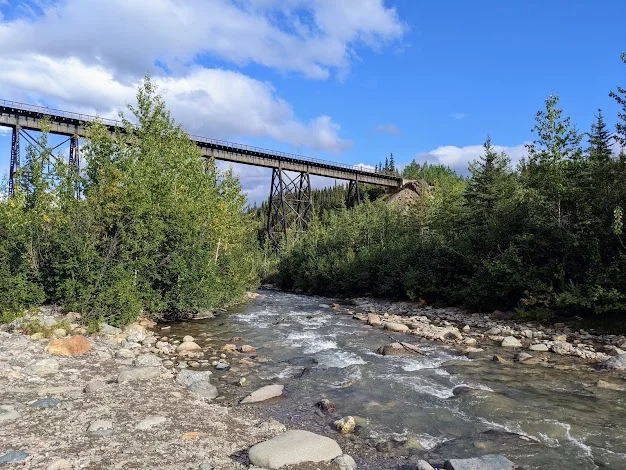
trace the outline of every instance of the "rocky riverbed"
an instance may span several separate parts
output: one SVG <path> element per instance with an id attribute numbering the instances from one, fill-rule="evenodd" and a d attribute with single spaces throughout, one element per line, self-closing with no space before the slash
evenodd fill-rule
<path id="1" fill-rule="evenodd" d="M 98 335 L 87 335 L 74 316 L 47 310 L 36 319 L 41 332 L 26 335 L 28 321 L 22 320 L 0 331 L 0 460 L 19 467 L 48 469 L 99 468 L 226 469 L 249 468 L 340 469 L 456 469 L 513 469 L 515 462 L 527 468 L 618 468 L 626 462 L 624 429 L 626 377 L 625 337 L 570 330 L 567 325 L 541 326 L 532 323 L 514 324 L 501 312 L 489 315 L 362 299 L 341 303 L 283 293 L 262 292 L 259 298 L 229 315 L 201 321 L 157 325 L 146 320 L 121 330 L 102 324 Z"/>

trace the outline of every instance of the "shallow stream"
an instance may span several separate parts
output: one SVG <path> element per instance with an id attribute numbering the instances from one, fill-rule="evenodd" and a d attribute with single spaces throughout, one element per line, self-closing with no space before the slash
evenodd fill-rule
<path id="1" fill-rule="evenodd" d="M 285 403 L 312 403 L 326 396 L 336 405 L 339 414 L 363 417 L 368 421 L 357 434 L 364 440 L 390 438 L 419 447 L 446 458 L 463 458 L 499 452 L 526 469 L 562 468 L 567 469 L 626 469 L 626 393 L 596 388 L 597 379 L 611 380 L 606 374 L 590 370 L 586 363 L 564 360 L 561 368 L 547 368 L 541 365 L 499 364 L 486 357 L 470 360 L 451 349 L 439 344 L 400 334 L 390 335 L 378 328 L 373 328 L 346 315 L 340 315 L 325 307 L 333 300 L 262 290 L 258 298 L 230 314 L 206 320 L 173 324 L 171 334 L 211 335 L 217 345 L 238 336 L 257 348 L 257 355 L 271 359 L 255 370 L 260 384 L 285 383 L 287 392 Z M 391 342 L 393 338 L 418 344 L 427 357 L 387 357 L 375 353 L 378 347 Z"/>

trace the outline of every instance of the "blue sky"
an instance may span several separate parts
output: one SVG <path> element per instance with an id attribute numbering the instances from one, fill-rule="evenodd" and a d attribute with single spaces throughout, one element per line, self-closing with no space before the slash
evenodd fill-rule
<path id="1" fill-rule="evenodd" d="M 352 0 L 151 0 L 77 0 L 33 2 L 0 0 L 0 98 L 46 104 L 67 109 L 110 116 L 130 100 L 140 78 L 148 71 L 154 76 L 176 118 L 194 133 L 350 163 L 375 164 L 393 151 L 397 162 L 405 164 L 414 159 L 446 163 L 462 171 L 488 134 L 517 160 L 523 153 L 523 143 L 532 139 L 533 117 L 549 93 L 559 93 L 565 111 L 583 132 L 587 130 L 598 107 L 603 107 L 608 123 L 615 124 L 617 107 L 607 94 L 619 84 L 626 85 L 626 68 L 618 58 L 626 48 L 626 3 L 622 0 L 478 1 Z M 261 200 L 269 188 L 267 170 L 237 167 L 251 200 Z M 0 171 L 7 171 L 9 136 L 0 134 Z"/>

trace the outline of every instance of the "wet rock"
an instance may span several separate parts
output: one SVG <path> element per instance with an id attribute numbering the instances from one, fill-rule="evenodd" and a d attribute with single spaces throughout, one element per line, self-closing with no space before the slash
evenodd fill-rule
<path id="1" fill-rule="evenodd" d="M 253 392 L 242 400 L 241 403 L 243 404 L 260 402 L 281 396 L 283 394 L 284 386 L 276 384 L 274 385 L 269 385 L 261 388 Z"/>
<path id="2" fill-rule="evenodd" d="M 547 352 L 549 351 L 549 347 L 546 344 L 542 343 L 538 343 L 530 346 L 529 349 L 530 351 L 541 352 Z"/>
<path id="3" fill-rule="evenodd" d="M 306 462 L 317 462 L 330 461 L 343 454 L 335 440 L 306 431 L 298 430 L 286 432 L 267 441 L 262 442 L 251 447 L 248 453 L 250 461 L 253 465 L 269 469 L 277 469 L 289 465 L 294 465 Z"/>
<path id="4" fill-rule="evenodd" d="M 473 359 L 479 356 L 481 354 L 480 353 L 484 352 L 484 349 L 470 346 L 463 350 L 463 354 L 467 357 L 471 359 Z"/>
<path id="5" fill-rule="evenodd" d="M 408 326 L 404 324 L 384 321 L 386 322 L 383 322 L 383 328 L 389 331 L 396 332 L 404 333 L 408 333 L 410 330 Z"/>
<path id="6" fill-rule="evenodd" d="M 121 333 L 122 331 L 121 329 L 107 324 L 102 322 L 99 326 L 99 332 L 105 335 L 116 335 Z"/>
<path id="7" fill-rule="evenodd" d="M 291 365 L 306 367 L 307 366 L 313 366 L 318 364 L 318 362 L 315 358 L 309 357 L 295 357 L 285 361 Z"/>
<path id="8" fill-rule="evenodd" d="M 477 340 L 474 338 L 465 338 L 463 342 L 463 344 L 470 346 L 474 346 L 477 344 Z"/>
<path id="9" fill-rule="evenodd" d="M 511 362 L 498 355 L 494 355 L 492 359 L 495 363 L 496 362 L 503 364 L 506 364 Z"/>
<path id="10" fill-rule="evenodd" d="M 46 467 L 46 470 L 71 470 L 75 467 L 74 466 L 71 462 L 65 459 L 60 459 L 53 462 Z"/>
<path id="11" fill-rule="evenodd" d="M 91 345 L 87 339 L 84 336 L 78 335 L 63 339 L 54 339 L 49 342 L 45 349 L 49 354 L 56 355 L 70 356 L 77 355 L 82 355 L 87 353 L 91 349 Z"/>
<path id="12" fill-rule="evenodd" d="M 224 344 L 226 345 L 222 346 L 221 351 L 226 352 L 233 353 L 237 351 L 237 346 L 234 344 Z"/>
<path id="13" fill-rule="evenodd" d="M 29 457 L 28 453 L 21 451 L 17 451 L 11 450 L 4 454 L 5 455 L 0 455 L 0 464 L 5 463 L 20 463 L 25 461 Z"/>
<path id="14" fill-rule="evenodd" d="M 149 416 L 138 423 L 135 427 L 136 430 L 149 430 L 155 427 L 159 426 L 167 421 L 167 418 L 162 416 Z"/>
<path id="15" fill-rule="evenodd" d="M 338 420 L 333 423 L 336 429 L 342 434 L 349 434 L 354 432 L 356 427 L 356 421 L 354 417 L 350 416 L 346 416 Z"/>
<path id="16" fill-rule="evenodd" d="M 316 406 L 326 413 L 331 414 L 335 412 L 336 408 L 334 404 L 328 399 L 324 398 L 317 403 Z"/>
<path id="17" fill-rule="evenodd" d="M 612 370 L 626 370 L 626 354 L 616 356 L 604 361 L 597 365 L 597 368 L 601 369 Z"/>
<path id="18" fill-rule="evenodd" d="M 109 420 L 99 419 L 92 422 L 89 426 L 87 430 L 90 433 L 105 437 L 113 434 L 113 423 Z"/>
<path id="19" fill-rule="evenodd" d="M 417 463 L 416 470 L 434 470 L 434 466 L 433 468 L 427 461 L 423 460 L 419 460 Z"/>
<path id="20" fill-rule="evenodd" d="M 377 326 L 381 324 L 382 322 L 381 317 L 378 315 L 373 313 L 369 313 L 367 316 L 367 324 L 373 326 Z"/>
<path id="21" fill-rule="evenodd" d="M 421 351 L 418 346 L 409 343 L 401 342 L 397 342 L 388 344 L 377 349 L 377 353 L 386 356 L 401 356 L 424 355 Z"/>
<path id="22" fill-rule="evenodd" d="M 528 359 L 532 359 L 533 356 L 528 353 L 524 352 L 520 352 L 515 355 L 515 361 L 518 362 L 524 362 L 530 360 Z"/>
<path id="23" fill-rule="evenodd" d="M 143 354 L 136 357 L 133 361 L 133 366 L 138 367 L 161 367 L 161 360 L 153 354 Z"/>
<path id="24" fill-rule="evenodd" d="M 471 327 L 470 326 L 466 324 L 462 329 L 465 333 L 466 332 L 470 331 Z"/>
<path id="25" fill-rule="evenodd" d="M 357 470 L 357 465 L 354 459 L 350 455 L 346 454 L 342 454 L 331 461 L 339 467 L 339 470 Z"/>
<path id="26" fill-rule="evenodd" d="M 57 406 L 61 403 L 61 400 L 60 400 L 56 398 L 43 398 L 37 400 L 30 405 L 31 407 L 36 408 L 44 409 L 49 408 L 53 408 Z"/>
<path id="27" fill-rule="evenodd" d="M 183 343 L 188 342 L 194 342 L 195 340 L 193 336 L 187 335 L 183 337 Z"/>
<path id="28" fill-rule="evenodd" d="M 230 369 L 230 365 L 228 362 L 221 360 L 214 364 L 214 367 L 218 370 L 226 371 Z"/>
<path id="29" fill-rule="evenodd" d="M 598 380 L 597 384 L 595 385 L 599 388 L 608 389 L 618 391 L 626 391 L 626 387 L 625 387 L 621 385 L 609 382 L 607 382 L 603 380 Z"/>
<path id="30" fill-rule="evenodd" d="M 91 394 L 99 392 L 103 390 L 107 387 L 106 383 L 102 380 L 98 379 L 95 379 L 90 381 L 86 384 L 84 388 L 84 392 L 88 394 Z"/>
<path id="31" fill-rule="evenodd" d="M 20 414 L 13 406 L 7 405 L 0 405 L 0 422 L 14 420 L 22 418 Z"/>
<path id="32" fill-rule="evenodd" d="M 263 432 L 271 434 L 278 434 L 286 432 L 286 426 L 271 417 L 268 421 L 265 421 L 258 425 L 257 427 Z"/>
<path id="33" fill-rule="evenodd" d="M 117 382 L 120 383 L 124 383 L 155 378 L 160 375 L 160 367 L 138 367 L 131 369 L 124 370 L 118 375 Z"/>
<path id="34" fill-rule="evenodd" d="M 452 459 L 445 462 L 444 469 L 449 470 L 515 470 L 515 464 L 502 455 L 496 454 L 491 454 L 489 455 L 485 455 L 477 458 L 463 459 Z"/>
<path id="35" fill-rule="evenodd" d="M 24 372 L 29 375 L 33 375 L 41 377 L 52 375 L 56 374 L 59 370 L 59 363 L 56 359 L 50 358 L 39 360 L 32 363 L 24 369 Z"/>
<path id="36" fill-rule="evenodd" d="M 250 345 L 242 345 L 239 349 L 240 352 L 245 353 L 251 353 L 257 351 L 255 350 L 257 349 Z"/>
<path id="37" fill-rule="evenodd" d="M 201 351 L 202 348 L 196 343 L 192 341 L 186 341 L 188 342 L 183 342 L 179 344 L 176 348 L 177 353 L 178 352 L 192 352 Z"/>
<path id="38" fill-rule="evenodd" d="M 210 380 L 212 373 L 211 371 L 196 371 L 185 369 L 179 372 L 176 377 L 177 382 L 188 387 L 196 383 L 202 382 L 206 382 L 210 383 Z"/>
<path id="39" fill-rule="evenodd" d="M 513 348 L 517 348 L 522 346 L 522 343 L 516 338 L 512 336 L 506 336 L 502 341 L 501 345 L 502 347 Z"/>

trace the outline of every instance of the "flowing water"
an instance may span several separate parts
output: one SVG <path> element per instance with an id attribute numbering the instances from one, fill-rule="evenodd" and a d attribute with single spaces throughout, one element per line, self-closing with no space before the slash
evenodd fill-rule
<path id="1" fill-rule="evenodd" d="M 366 418 L 367 422 L 359 432 L 364 440 L 392 436 L 398 441 L 409 438 L 433 454 L 448 458 L 463 458 L 498 452 L 527 469 L 559 468 L 568 469 L 626 469 L 626 393 L 598 388 L 594 385 L 599 378 L 611 381 L 610 375 L 592 371 L 581 362 L 559 369 L 519 364 L 502 365 L 483 358 L 471 360 L 440 344 L 426 341 L 418 342 L 426 357 L 392 357 L 377 355 L 376 348 L 392 341 L 387 333 L 324 307 L 333 300 L 262 290 L 261 295 L 249 304 L 229 314 L 212 319 L 172 325 L 173 335 L 191 334 L 196 337 L 204 332 L 219 340 L 227 341 L 234 336 L 242 337 L 257 348 L 257 355 L 271 359 L 256 370 L 261 383 L 285 383 L 288 397 L 285 403 L 313 403 L 322 396 L 331 399 L 341 414 Z M 312 358 L 317 361 L 303 378 L 297 378 Z M 396 333 L 395 338 L 418 343 L 417 338 Z"/>

